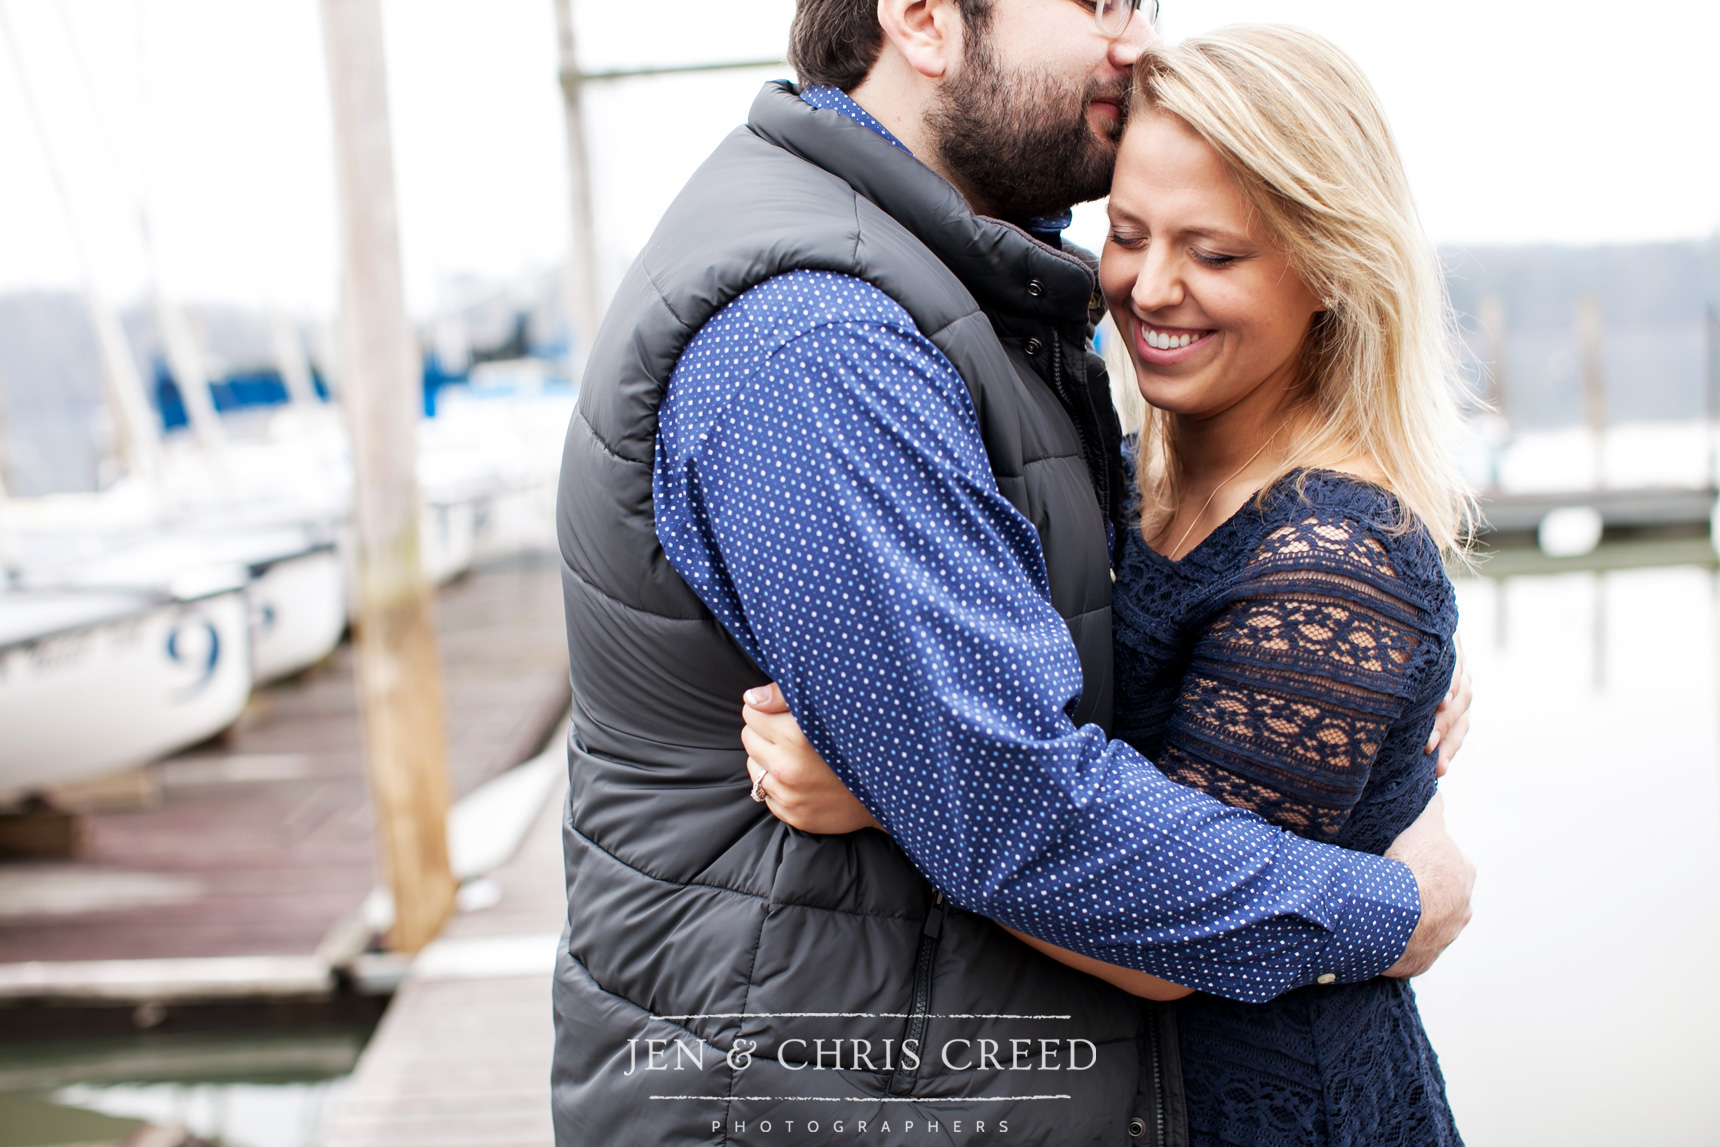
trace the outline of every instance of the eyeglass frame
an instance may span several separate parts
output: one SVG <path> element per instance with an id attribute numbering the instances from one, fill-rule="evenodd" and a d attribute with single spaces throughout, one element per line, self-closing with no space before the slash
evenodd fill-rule
<path id="1" fill-rule="evenodd" d="M 1150 5 L 1148 20 L 1150 25 L 1156 25 L 1161 13 L 1160 0 L 1111 0 L 1112 3 L 1126 5 L 1127 15 L 1121 27 L 1114 32 L 1109 31 L 1105 25 L 1105 6 L 1101 0 L 1086 0 L 1091 6 L 1100 34 L 1109 39 L 1118 39 L 1125 35 L 1136 14 L 1146 5 Z"/>

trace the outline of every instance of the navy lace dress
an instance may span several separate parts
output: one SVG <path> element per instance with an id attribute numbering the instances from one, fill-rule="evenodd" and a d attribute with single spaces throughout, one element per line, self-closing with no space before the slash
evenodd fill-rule
<path id="1" fill-rule="evenodd" d="M 1277 484 L 1261 505 L 1252 501 L 1177 563 L 1162 557 L 1133 530 L 1124 545 L 1115 586 L 1117 735 L 1135 745 L 1169 776 L 1306 836 L 1378 855 L 1420 813 L 1435 791 L 1434 759 L 1421 752 L 1452 671 L 1456 604 L 1436 548 L 1421 530 L 1394 536 L 1388 529 L 1396 503 L 1380 488 L 1328 471 L 1307 471 Z M 1380 978 L 1361 984 L 1304 987 L 1267 1004 L 1246 1004 L 1200 994 L 1178 1004 L 1192 1140 L 1197 1145 L 1331 1145 L 1341 1147 L 1461 1144 L 1408 982 Z"/>

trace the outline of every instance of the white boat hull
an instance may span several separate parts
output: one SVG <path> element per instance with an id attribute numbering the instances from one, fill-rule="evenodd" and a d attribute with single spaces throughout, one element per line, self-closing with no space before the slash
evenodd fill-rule
<path id="1" fill-rule="evenodd" d="M 139 766 L 205 739 L 228 727 L 241 714 L 251 689 L 248 610 L 243 589 L 236 587 L 190 602 L 136 597 L 137 607 L 123 615 L 31 637 L 12 637 L 0 649 L 0 792 L 13 797 Z M 0 611 L 25 611 L 45 600 L 69 596 L 43 591 L 0 595 Z"/>
<path id="2" fill-rule="evenodd" d="M 34 561 L 26 554 L 26 584 L 37 588 L 144 589 L 175 593 L 186 580 L 243 575 L 250 608 L 253 681 L 261 685 L 300 672 L 326 657 L 337 646 L 346 626 L 346 566 L 324 529 L 297 525 L 267 529 L 235 529 L 227 531 L 157 531 L 140 537 L 92 535 L 80 540 L 94 553 L 78 560 L 69 546 L 39 545 Z"/>
<path id="3" fill-rule="evenodd" d="M 252 570 L 252 577 L 246 589 L 251 621 L 252 672 L 256 684 L 265 684 L 298 673 L 322 660 L 338 646 L 347 621 L 345 562 L 332 546 Z"/>

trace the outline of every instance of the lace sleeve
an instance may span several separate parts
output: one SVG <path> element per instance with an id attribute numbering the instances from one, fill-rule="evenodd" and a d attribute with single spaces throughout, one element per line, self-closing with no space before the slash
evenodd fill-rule
<path id="1" fill-rule="evenodd" d="M 1250 556 L 1242 574 L 1221 596 L 1199 635 L 1166 731 L 1159 764 L 1167 775 L 1308 837 L 1330 838 L 1340 830 L 1359 799 L 1389 728 L 1403 718 L 1442 642 L 1396 570 L 1390 552 L 1371 531 L 1354 522 L 1315 516 L 1273 530 Z"/>

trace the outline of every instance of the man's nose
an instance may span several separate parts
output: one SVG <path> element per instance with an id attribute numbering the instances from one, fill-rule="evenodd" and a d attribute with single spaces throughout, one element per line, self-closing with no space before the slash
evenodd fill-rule
<path id="1" fill-rule="evenodd" d="M 1117 67 L 1125 70 L 1132 69 L 1141 54 L 1160 41 L 1153 23 L 1138 14 L 1130 22 L 1124 33 L 1110 43 L 1110 61 Z"/>

